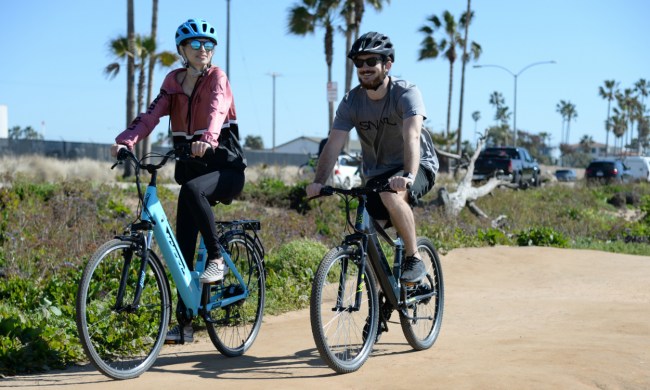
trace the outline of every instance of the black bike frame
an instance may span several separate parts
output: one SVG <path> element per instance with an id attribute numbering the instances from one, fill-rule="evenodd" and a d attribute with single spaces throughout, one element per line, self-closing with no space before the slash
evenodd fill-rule
<path id="1" fill-rule="evenodd" d="M 400 284 L 401 260 L 404 248 L 401 238 L 394 240 L 390 238 L 386 231 L 371 218 L 366 209 L 367 198 L 365 194 L 358 198 L 359 202 L 356 219 L 354 227 L 356 232 L 345 237 L 345 243 L 358 246 L 361 250 L 361 261 L 359 277 L 357 284 L 359 287 L 363 283 L 362 276 L 365 269 L 366 262 L 366 258 L 369 258 L 369 262 L 381 288 L 387 298 L 389 303 L 395 308 L 399 308 Z M 378 233 L 392 246 L 395 248 L 395 260 L 392 270 L 380 245 Z M 354 308 L 359 309 L 362 292 L 358 289 Z"/>

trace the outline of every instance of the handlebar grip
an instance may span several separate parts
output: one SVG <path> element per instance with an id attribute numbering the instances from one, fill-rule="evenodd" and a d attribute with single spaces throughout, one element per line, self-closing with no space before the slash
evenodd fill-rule
<path id="1" fill-rule="evenodd" d="M 116 157 L 118 161 L 122 161 L 126 160 L 129 156 L 131 154 L 127 147 L 123 148 L 121 148 L 119 149 Z"/>
<path id="2" fill-rule="evenodd" d="M 334 194 L 334 190 L 333 187 L 329 186 L 323 186 L 320 191 L 319 195 L 322 196 L 329 196 Z"/>

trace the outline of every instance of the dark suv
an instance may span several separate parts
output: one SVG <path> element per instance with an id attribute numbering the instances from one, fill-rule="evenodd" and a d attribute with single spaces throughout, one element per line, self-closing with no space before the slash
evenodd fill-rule
<path id="1" fill-rule="evenodd" d="M 593 160 L 588 166 L 585 171 L 585 177 L 588 182 L 602 182 L 606 183 L 615 182 L 622 182 L 627 180 L 626 167 L 621 161 L 615 160 Z"/>

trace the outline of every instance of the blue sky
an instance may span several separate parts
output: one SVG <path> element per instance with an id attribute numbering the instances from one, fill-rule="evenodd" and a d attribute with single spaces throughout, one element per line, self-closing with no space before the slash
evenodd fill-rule
<path id="1" fill-rule="evenodd" d="M 608 105 L 597 93 L 605 79 L 616 79 L 622 88 L 630 87 L 641 78 L 650 79 L 650 36 L 648 28 L 650 1 L 644 0 L 529 0 L 472 0 L 476 18 L 470 28 L 470 39 L 482 45 L 483 53 L 477 64 L 499 65 L 516 73 L 533 62 L 553 60 L 557 64 L 533 66 L 518 77 L 517 102 L 517 127 L 533 133 L 547 132 L 552 135 L 551 144 L 560 142 L 562 119 L 554 108 L 561 99 L 574 103 L 579 116 L 571 125 L 571 142 L 577 142 L 584 135 L 591 135 L 595 141 L 605 142 L 604 122 Z M 112 143 L 115 135 L 125 128 L 125 73 L 110 81 L 103 75 L 103 68 L 115 60 L 109 53 L 107 42 L 126 31 L 126 0 L 80 0 L 0 0 L 0 23 L 4 36 L 0 41 L 0 104 L 8 107 L 9 126 L 32 126 L 49 140 Z M 326 69 L 323 46 L 323 31 L 304 37 L 289 35 L 286 28 L 288 10 L 298 0 L 231 0 L 230 59 L 229 75 L 234 92 L 242 136 L 261 135 L 267 148 L 272 146 L 272 71 L 281 74 L 276 79 L 276 146 L 300 136 L 324 137 L 327 133 Z M 464 11 L 467 1 L 393 0 L 380 13 L 367 8 L 361 31 L 380 31 L 390 36 L 397 49 L 392 74 L 417 84 L 422 91 L 428 115 L 426 124 L 437 132 L 444 131 L 446 122 L 449 64 L 443 59 L 416 61 L 423 36 L 418 30 L 428 16 L 448 10 L 458 16 Z M 226 0 L 159 0 L 158 43 L 163 50 L 175 50 L 173 36 L 178 25 L 190 17 L 204 17 L 216 26 L 221 41 L 216 51 L 216 63 L 225 68 L 226 38 Z M 468 65 L 463 121 L 464 139 L 474 140 L 473 111 L 480 111 L 481 117 L 476 126 L 480 130 L 494 123 L 494 109 L 488 102 L 492 91 L 502 92 L 509 107 L 513 109 L 514 77 L 499 68 L 474 68 Z M 344 81 L 344 37 L 339 34 L 336 39 L 333 78 L 339 85 L 338 99 L 342 97 Z M 136 32 L 147 35 L 150 29 L 151 1 L 135 0 Z M 458 124 L 460 63 L 455 68 L 451 123 L 455 128 Z M 165 70 L 157 70 L 155 90 L 159 89 Z M 155 132 L 167 130 L 167 121 L 163 120 Z"/>

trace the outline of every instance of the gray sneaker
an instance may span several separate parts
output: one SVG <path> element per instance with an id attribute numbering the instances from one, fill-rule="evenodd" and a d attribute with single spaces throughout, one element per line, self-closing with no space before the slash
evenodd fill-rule
<path id="1" fill-rule="evenodd" d="M 229 271 L 229 267 L 225 263 L 225 262 L 220 265 L 215 262 L 208 262 L 207 266 L 203 272 L 200 276 L 200 283 L 212 283 L 217 282 L 223 280 L 225 274 Z"/>
<path id="2" fill-rule="evenodd" d="M 424 264 L 422 260 L 414 256 L 407 256 L 405 261 L 402 265 L 402 274 L 400 279 L 402 282 L 413 283 L 419 281 L 426 276 L 426 269 Z"/>
<path id="3" fill-rule="evenodd" d="M 181 343 L 181 327 L 177 324 L 171 329 L 167 332 L 165 339 L 165 344 L 177 344 Z M 193 342 L 193 328 L 191 324 L 183 326 L 183 338 L 185 343 L 189 343 Z"/>

